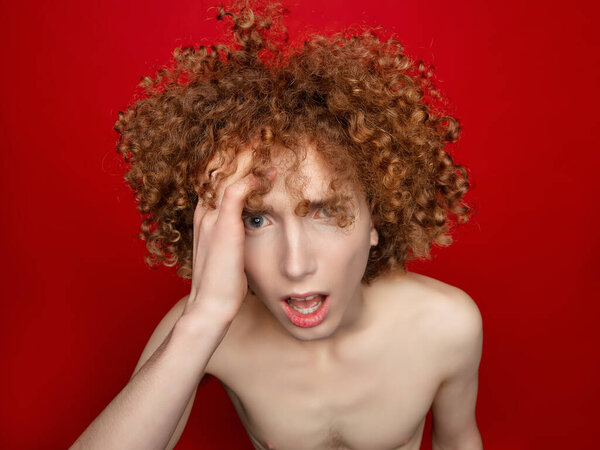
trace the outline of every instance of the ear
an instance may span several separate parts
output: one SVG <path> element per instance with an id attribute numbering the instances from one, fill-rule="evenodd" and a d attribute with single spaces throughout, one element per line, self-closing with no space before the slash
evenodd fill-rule
<path id="1" fill-rule="evenodd" d="M 370 216 L 371 220 L 370 221 L 371 225 L 370 232 L 370 245 L 373 246 L 379 245 L 378 244 L 379 237 L 373 220 L 373 214 L 374 206 L 371 202 L 369 209 L 370 209 Z"/>
<path id="2" fill-rule="evenodd" d="M 378 243 L 379 238 L 378 233 L 373 224 L 373 222 L 371 222 L 370 239 L 370 244 L 371 246 L 375 246 L 379 244 Z"/>

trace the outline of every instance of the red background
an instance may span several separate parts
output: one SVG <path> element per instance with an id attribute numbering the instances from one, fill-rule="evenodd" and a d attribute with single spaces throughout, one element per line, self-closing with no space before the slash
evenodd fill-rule
<path id="1" fill-rule="evenodd" d="M 292 12 L 287 22 L 292 35 L 303 24 L 335 30 L 354 22 L 383 26 L 396 33 L 410 54 L 436 66 L 439 84 L 453 104 L 450 113 L 460 118 L 464 133 L 453 151 L 457 162 L 469 167 L 473 187 L 468 199 L 475 209 L 472 221 L 457 230 L 452 247 L 434 250 L 432 261 L 410 265 L 410 269 L 463 288 L 478 304 L 485 322 L 477 416 L 486 450 L 592 448 L 598 418 L 598 265 L 594 256 L 599 251 L 597 183 L 599 50 L 595 2 L 573 0 L 556 7 L 545 1 L 348 1 L 296 0 L 284 2 Z M 126 189 L 114 147 L 116 134 L 112 129 L 119 109 L 126 108 L 142 75 L 151 74 L 170 59 L 172 48 L 215 36 L 215 21 L 207 18 L 208 1 L 119 1 L 85 2 L 69 0 L 4 3 L 2 8 L 1 133 L 2 252 L 1 295 L 0 448 L 66 448 L 127 382 L 146 340 L 164 313 L 190 289 L 171 269 L 150 270 L 143 264 L 144 244 L 135 237 L 140 221 L 131 193 Z M 212 378 L 200 391 L 179 448 L 251 448 L 248 438 L 218 381 Z M 422 448 L 431 448 L 427 433 Z"/>

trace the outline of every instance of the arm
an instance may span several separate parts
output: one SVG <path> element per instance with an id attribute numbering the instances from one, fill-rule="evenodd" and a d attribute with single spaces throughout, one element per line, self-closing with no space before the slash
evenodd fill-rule
<path id="1" fill-rule="evenodd" d="M 133 378 L 145 363 L 158 348 L 160 344 L 164 341 L 173 328 L 176 321 L 180 318 L 189 297 L 189 295 L 180 300 L 164 317 L 154 331 L 142 353 L 131 378 Z M 174 448 L 180 438 L 187 423 L 195 398 L 197 386 L 193 392 L 170 440 L 166 448 L 170 450 Z M 209 362 L 205 370 L 209 370 L 210 360 Z"/>
<path id="2" fill-rule="evenodd" d="M 247 281 L 244 271 L 244 247 L 245 229 L 241 218 L 244 201 L 252 189 L 259 187 L 258 180 L 250 173 L 252 158 L 250 151 L 239 154 L 243 164 L 237 164 L 236 172 L 219 186 L 217 208 L 210 210 L 199 200 L 194 213 L 194 228 L 192 284 L 190 295 L 167 315 L 150 340 L 130 381 L 73 444 L 73 449 L 157 449 L 172 448 L 178 440 L 187 419 L 196 388 L 203 376 L 210 358 L 224 337 L 231 323 L 239 311 L 247 293 Z"/>
<path id="3" fill-rule="evenodd" d="M 456 290 L 444 312 L 443 336 L 445 342 L 443 346 L 446 371 L 443 381 L 437 391 L 432 408 L 433 421 L 432 426 L 432 450 L 479 450 L 483 449 L 481 437 L 476 422 L 475 412 L 478 386 L 478 370 L 481 357 L 483 336 L 481 315 L 474 301 L 465 292 Z"/>
<path id="4" fill-rule="evenodd" d="M 77 440 L 73 445 L 72 449 L 126 449 L 133 448 L 156 449 L 172 448 L 178 440 L 187 419 L 196 388 L 204 373 L 208 361 L 226 333 L 229 324 L 216 322 L 211 320 L 201 324 L 194 317 L 194 324 L 179 319 L 155 351 L 149 355 L 150 350 L 169 327 L 170 318 L 169 313 L 157 328 L 139 361 L 148 358 L 138 368 L 127 385 L 100 414 Z"/>

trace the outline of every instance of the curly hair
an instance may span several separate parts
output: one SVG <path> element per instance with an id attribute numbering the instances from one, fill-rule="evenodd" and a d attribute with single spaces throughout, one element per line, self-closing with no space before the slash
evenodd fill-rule
<path id="1" fill-rule="evenodd" d="M 143 77 L 140 86 L 144 88 L 144 97 L 120 113 L 114 129 L 119 133 L 117 151 L 129 166 L 124 178 L 133 191 L 143 219 L 138 237 L 146 241 L 148 265 L 176 266 L 179 277 L 192 277 L 193 213 L 198 200 L 213 208 L 217 183 L 236 170 L 218 171 L 242 149 L 251 146 L 254 157 L 253 173 L 263 181 L 262 187 L 250 195 L 245 203 L 257 210 L 270 187 L 264 174 L 275 147 L 287 148 L 296 155 L 296 165 L 304 158 L 302 142 L 310 141 L 332 174 L 329 186 L 333 200 L 329 209 L 341 228 L 350 225 L 354 218 L 347 207 L 348 199 L 341 187 L 351 184 L 365 194 L 379 238 L 379 245 L 372 247 L 362 281 L 368 284 L 382 274 L 405 270 L 405 262 L 419 258 L 429 259 L 432 244 L 450 246 L 449 226 L 453 218 L 466 223 L 471 209 L 462 200 L 469 187 L 467 172 L 445 150 L 446 143 L 457 141 L 461 129 L 456 119 L 438 112 L 441 95 L 432 82 L 433 69 L 420 61 L 412 61 L 396 39 L 381 40 L 373 29 L 354 34 L 349 29 L 326 36 L 314 35 L 292 44 L 282 22 L 283 9 L 280 4 L 252 5 L 252 9 L 244 3 L 230 8 L 219 7 L 217 20 L 232 20 L 230 43 L 210 46 L 180 47 L 174 50 L 174 65 L 160 69 L 155 77 Z M 307 200 L 301 199 L 294 213 L 307 214 Z"/>

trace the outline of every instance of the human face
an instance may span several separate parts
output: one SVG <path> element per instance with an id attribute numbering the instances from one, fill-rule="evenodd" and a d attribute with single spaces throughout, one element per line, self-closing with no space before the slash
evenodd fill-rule
<path id="1" fill-rule="evenodd" d="M 263 199 L 264 207 L 270 211 L 261 213 L 244 211 L 244 222 L 246 231 L 245 248 L 245 270 L 250 288 L 291 335 L 300 340 L 309 341 L 327 338 L 355 323 L 362 312 L 363 301 L 361 281 L 367 264 L 370 247 L 377 244 L 377 232 L 374 228 L 364 194 L 356 192 L 354 206 L 355 222 L 347 228 L 339 228 L 335 218 L 329 216 L 324 208 L 312 205 L 304 218 L 293 213 L 297 202 L 286 191 L 284 181 L 288 165 L 282 157 L 274 161 L 278 174 L 272 189 Z M 312 202 L 326 200 L 328 183 L 331 177 L 313 149 L 308 149 L 306 158 L 300 165 L 300 171 L 307 181 L 303 196 Z M 300 295 L 312 292 L 327 294 L 327 298 L 313 317 L 294 315 L 285 299 L 294 294 Z"/>

